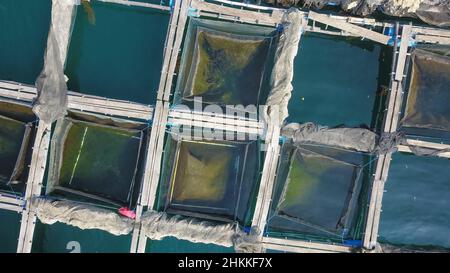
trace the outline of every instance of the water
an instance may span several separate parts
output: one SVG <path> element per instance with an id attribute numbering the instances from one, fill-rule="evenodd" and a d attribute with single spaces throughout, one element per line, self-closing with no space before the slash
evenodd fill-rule
<path id="1" fill-rule="evenodd" d="M 288 107 L 289 113 L 288 122 L 314 122 L 322 125 L 335 126 L 343 124 L 350 126 L 358 126 L 362 124 L 371 126 L 374 108 L 376 105 L 379 81 L 380 59 L 382 51 L 382 47 L 373 43 L 352 40 L 352 42 L 339 38 L 326 38 L 322 35 L 312 34 L 305 34 L 301 39 L 299 51 L 294 64 L 294 75 L 293 84 L 294 90 Z"/>
<path id="2" fill-rule="evenodd" d="M 450 160 L 433 157 L 422 157 L 399 153 L 394 155 L 391 164 L 388 180 L 385 186 L 386 192 L 383 198 L 383 211 L 381 215 L 380 234 L 381 241 L 388 242 L 392 244 L 424 246 L 437 246 L 450 248 L 450 206 Z"/>
<path id="3" fill-rule="evenodd" d="M 115 236 L 106 232 L 98 230 L 82 230 L 78 228 L 59 223 L 56 223 L 52 225 L 45 225 L 38 221 L 35 232 L 33 243 L 32 252 L 47 253 L 68 253 L 72 252 L 93 253 L 103 253 L 107 252 L 120 253 L 129 253 L 131 246 L 131 235 Z"/>
<path id="4" fill-rule="evenodd" d="M 155 240 L 147 240 L 146 253 L 206 253 L 230 253 L 234 252 L 234 249 L 230 247 L 225 247 L 212 244 L 192 243 L 188 241 L 184 240 L 179 240 L 173 237 L 167 237 L 159 241 Z"/>
<path id="5" fill-rule="evenodd" d="M 2 209 L 0 212 L 0 253 L 12 253 L 16 252 L 19 234 L 21 216 L 22 215 L 16 212 L 8 211 Z"/>
<path id="6" fill-rule="evenodd" d="M 95 16 L 95 25 L 90 25 L 86 11 L 79 8 L 66 67 L 69 89 L 90 94 L 135 101 L 150 104 L 154 103 L 160 75 L 163 47 L 170 15 L 158 11 L 93 2 L 92 6 Z M 385 63 L 384 48 L 364 42 L 350 43 L 337 39 L 325 39 L 321 36 L 308 34 L 302 37 L 300 50 L 295 62 L 294 89 L 289 107 L 290 115 L 289 120 L 297 122 L 310 121 L 332 126 L 344 123 L 348 125 L 371 124 L 378 97 L 383 94 L 380 81 Z M 422 158 L 397 153 L 393 160 L 383 204 L 380 232 L 381 240 L 397 244 L 450 246 L 449 234 L 450 230 L 449 160 L 435 158 Z M 43 59 L 50 20 L 51 0 L 0 0 L 0 79 L 33 84 L 43 65 Z M 59 223 L 47 225 L 38 222 L 33 243 L 33 252 L 71 252 L 80 247 L 80 252 L 129 252 L 132 236 L 114 236 L 100 230 L 83 230 Z M 161 241 L 148 241 L 146 252 L 232 252 L 233 249 L 213 245 L 197 244 L 173 238 L 167 238 Z M 20 224 L 20 214 L 0 209 L 0 252 L 16 252 Z M 140 0 L 144 2 L 159 2 L 155 0 Z"/>
<path id="7" fill-rule="evenodd" d="M 48 32 L 50 23 L 51 5 L 51 0 L 2 0 L 0 3 L 0 79 L 20 82 L 30 84 L 34 83 L 43 66 L 43 60 Z"/>
<path id="8" fill-rule="evenodd" d="M 95 15 L 95 24 L 90 24 L 88 14 L 82 7 L 78 8 L 66 66 L 66 73 L 69 78 L 68 84 L 69 90 L 78 91 L 83 93 L 150 104 L 155 104 L 163 57 L 163 51 L 169 19 L 169 13 L 161 13 L 160 11 L 143 8 L 129 7 L 121 5 L 93 2 L 91 6 Z"/>

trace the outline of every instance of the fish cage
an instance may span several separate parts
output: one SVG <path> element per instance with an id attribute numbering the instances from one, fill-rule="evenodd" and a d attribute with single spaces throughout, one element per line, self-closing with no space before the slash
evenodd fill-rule
<path id="1" fill-rule="evenodd" d="M 392 245 L 404 251 L 412 250 L 431 251 L 443 251 L 447 252 L 450 248 L 450 240 L 448 236 L 450 229 L 450 161 L 445 158 L 418 156 L 413 154 L 397 153 L 393 156 L 383 199 L 383 208 L 380 221 L 380 243 Z"/>
<path id="2" fill-rule="evenodd" d="M 0 101 L 0 191 L 6 193 L 20 196 L 24 193 L 28 175 L 28 166 L 31 159 L 32 148 L 35 135 L 35 125 L 36 118 L 30 107 L 22 104 Z"/>
<path id="3" fill-rule="evenodd" d="M 33 238 L 32 253 L 129 253 L 131 245 L 131 235 L 115 236 L 105 231 L 96 229 L 88 230 L 84 230 L 68 225 L 61 223 L 56 223 L 52 225 L 47 225 L 42 223 L 38 220 Z"/>
<path id="4" fill-rule="evenodd" d="M 68 116 L 56 123 L 51 142 L 49 172 L 45 194 L 71 200 L 102 205 L 113 208 L 126 207 L 133 208 L 136 204 L 140 189 L 142 173 L 142 160 L 147 136 L 150 130 L 148 124 L 129 121 L 92 114 L 84 114 L 77 112 L 69 112 Z"/>
<path id="5" fill-rule="evenodd" d="M 0 80 L 15 81 L 28 84 L 33 84 L 41 71 L 44 63 L 44 53 L 46 46 L 47 36 L 50 25 L 51 13 L 51 0 L 42 0 L 38 1 L 30 0 L 2 0 L 0 7 Z"/>
<path id="6" fill-rule="evenodd" d="M 309 122 L 333 127 L 343 125 L 353 127 L 362 126 L 379 130 L 381 126 L 387 97 L 390 78 L 392 55 L 392 49 L 388 46 L 382 45 L 369 40 L 362 40 L 358 37 L 336 37 L 329 35 L 305 32 L 302 36 L 298 53 L 294 63 L 294 76 L 292 84 L 294 88 L 288 107 L 289 117 L 287 118 L 288 122 L 298 122 L 302 123 Z"/>
<path id="7" fill-rule="evenodd" d="M 201 98 L 202 103 L 222 106 L 231 105 L 243 105 L 243 106 L 264 104 L 270 90 L 269 79 L 274 60 L 274 55 L 280 32 L 273 28 L 194 18 L 190 18 L 186 36 L 184 40 L 184 44 L 174 97 L 174 104 L 185 104 L 190 105 Z"/>
<path id="8" fill-rule="evenodd" d="M 21 219 L 21 214 L 11 211 L 4 210 L 0 209 L 0 222 L 2 223 L 0 226 L 0 253 L 15 253 L 17 250 L 17 244 L 19 236 L 20 225 Z"/>
<path id="9" fill-rule="evenodd" d="M 282 146 L 276 178 L 265 232 L 267 236 L 320 242 L 343 243 L 350 240 L 360 240 L 362 236 L 368 199 L 367 191 L 370 183 L 374 160 L 371 155 L 350 150 L 322 145 L 303 145 L 286 142 Z"/>
<path id="10" fill-rule="evenodd" d="M 261 159 L 260 144 L 259 140 L 249 141 L 196 140 L 184 139 L 174 133 L 168 136 L 165 146 L 162 175 L 159 187 L 156 209 L 167 213 L 222 222 L 239 222 L 242 226 L 251 223 L 252 211 L 255 203 L 261 167 Z"/>
<path id="11" fill-rule="evenodd" d="M 449 105 L 450 97 L 450 46 L 431 46 L 427 46 L 417 47 L 412 53 L 409 72 L 407 93 L 402 113 L 402 118 L 400 122 L 401 130 L 408 135 L 426 139 L 434 139 L 434 141 L 450 141 L 450 109 Z"/>
<path id="12" fill-rule="evenodd" d="M 145 104 L 155 104 L 156 97 L 161 71 L 166 35 L 169 23 L 170 15 L 168 11 L 96 1 L 90 1 L 78 6 L 73 23 L 73 27 L 67 59 L 65 72 L 69 79 L 67 83 L 69 90 L 91 95 L 137 102 Z"/>

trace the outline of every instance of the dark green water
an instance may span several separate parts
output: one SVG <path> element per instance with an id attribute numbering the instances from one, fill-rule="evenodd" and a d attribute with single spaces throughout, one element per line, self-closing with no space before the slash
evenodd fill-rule
<path id="1" fill-rule="evenodd" d="M 12 253 L 16 252 L 19 234 L 21 216 L 19 213 L 5 210 L 0 210 L 0 253 Z"/>
<path id="2" fill-rule="evenodd" d="M 68 85 L 69 89 L 87 94 L 134 101 L 149 104 L 155 104 L 162 64 L 164 46 L 169 18 L 169 14 L 144 8 L 129 7 L 121 5 L 94 2 L 91 4 L 95 15 L 95 24 L 90 23 L 87 12 L 81 7 L 78 8 L 66 66 L 66 73 L 69 78 Z"/>
<path id="3" fill-rule="evenodd" d="M 314 122 L 322 125 L 335 126 L 344 124 L 348 126 L 371 125 L 373 116 L 373 112 L 377 97 L 380 62 L 381 46 L 353 39 L 351 41 L 339 38 L 326 38 L 322 35 L 306 33 L 301 39 L 299 51 L 295 60 L 293 85 L 294 89 L 289 105 L 289 113 L 288 122 Z"/>
<path id="4" fill-rule="evenodd" d="M 390 168 L 388 180 L 385 186 L 386 192 L 383 198 L 383 211 L 381 215 L 380 234 L 381 240 L 392 244 L 426 246 L 437 246 L 450 248 L 450 197 L 450 160 L 432 157 L 422 157 L 399 153 L 394 155 Z"/>
<path id="5" fill-rule="evenodd" d="M 30 84 L 34 83 L 43 66 L 43 60 L 48 32 L 50 23 L 51 5 L 51 0 L 0 0 L 0 79 L 20 82 Z"/>

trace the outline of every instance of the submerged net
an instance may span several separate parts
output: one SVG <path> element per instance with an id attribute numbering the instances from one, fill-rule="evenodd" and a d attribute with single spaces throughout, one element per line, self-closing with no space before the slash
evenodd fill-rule
<path id="1" fill-rule="evenodd" d="M 402 129 L 408 134 L 413 134 L 431 137 L 446 138 L 450 138 L 450 110 L 449 106 L 450 96 L 450 57 L 442 54 L 442 49 L 437 49 L 433 52 L 419 49 L 415 49 L 412 55 L 412 68 L 405 112 L 404 116 L 401 122 Z"/>
<path id="2" fill-rule="evenodd" d="M 24 170 L 26 152 L 30 137 L 30 126 L 22 122 L 2 116 L 0 116 L 0 183 L 3 189 L 9 185 L 20 183 L 19 179 L 20 173 Z"/>
<path id="3" fill-rule="evenodd" d="M 31 201 L 37 217 L 42 223 L 51 225 L 58 222 L 77 227 L 81 229 L 97 229 L 106 231 L 114 235 L 126 235 L 130 233 L 134 226 L 134 221 L 128 218 L 119 216 L 118 214 L 107 209 L 104 209 L 89 205 L 74 202 L 58 200 L 59 201 L 40 198 L 33 198 Z"/>
<path id="4" fill-rule="evenodd" d="M 33 118 L 31 109 L 20 105 L 4 102 L 0 102 L 1 111 L 0 112 L 0 190 L 16 194 L 21 194 L 24 188 L 27 170 L 27 164 L 31 151 L 33 131 L 34 124 L 30 122 Z"/>
<path id="5" fill-rule="evenodd" d="M 258 105 L 261 97 L 267 96 L 267 74 L 271 68 L 271 60 L 273 56 L 273 48 L 276 41 L 276 30 L 271 28 L 199 19 L 191 19 L 187 31 L 181 64 L 180 72 L 175 93 L 175 103 L 191 102 L 196 97 L 201 97 L 204 103 L 223 105 Z"/>
<path id="6" fill-rule="evenodd" d="M 351 231 L 356 223 L 355 218 L 358 211 L 358 201 L 362 186 L 364 158 L 362 155 L 335 149 L 303 146 L 294 148 L 285 146 L 283 152 L 286 163 L 284 174 L 277 179 L 271 211 L 268 222 L 269 232 L 277 233 L 310 235 L 334 239 L 345 239 L 352 236 Z"/>
<path id="7" fill-rule="evenodd" d="M 74 114 L 57 122 L 56 128 L 52 140 L 49 177 L 47 187 L 47 194 L 55 194 L 72 199 L 95 202 L 116 207 L 126 206 L 131 207 L 136 203 L 137 196 L 140 183 L 139 159 L 144 141 L 145 129 L 142 128 L 143 124 L 130 122 L 126 123 L 129 128 L 117 127 L 124 122 L 111 118 L 104 118 L 86 115 L 84 120 L 80 118 L 81 114 Z M 97 123 L 91 123 L 90 119 L 97 119 Z"/>
<path id="8" fill-rule="evenodd" d="M 341 242 L 345 240 L 360 238 L 364 219 L 364 212 L 367 201 L 366 191 L 371 177 L 370 169 L 373 158 L 378 152 L 378 142 L 379 138 L 375 133 L 363 128 L 330 128 L 309 123 L 303 124 L 291 123 L 282 128 L 282 134 L 285 138 L 282 148 L 267 226 L 268 235 L 312 240 Z"/>
<path id="9" fill-rule="evenodd" d="M 258 142 L 206 141 L 195 141 L 179 139 L 171 136 L 167 142 L 164 161 L 162 182 L 159 195 L 158 210 L 170 213 L 222 221 L 237 221 L 244 223 L 250 216 L 249 208 L 252 202 L 252 196 L 256 187 L 259 174 L 259 147 Z"/>

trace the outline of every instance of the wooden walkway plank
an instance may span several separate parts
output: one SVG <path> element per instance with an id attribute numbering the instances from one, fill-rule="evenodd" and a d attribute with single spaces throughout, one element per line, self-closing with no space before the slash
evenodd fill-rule
<path id="1" fill-rule="evenodd" d="M 311 251 L 322 253 L 326 252 L 335 253 L 343 253 L 350 252 L 353 250 L 351 247 L 345 246 L 326 243 L 309 242 L 297 240 L 268 237 L 263 237 L 262 241 L 266 248 L 273 249 L 274 246 L 279 246 L 278 250 L 282 251 L 281 246 L 289 247 L 289 252 L 299 252 L 299 253 Z"/>
<path id="2" fill-rule="evenodd" d="M 396 132 L 403 98 L 402 84 L 404 79 L 404 72 L 411 33 L 411 25 L 404 25 L 402 28 L 402 32 L 400 44 L 400 48 L 397 55 L 397 38 L 394 44 L 394 57 L 393 64 L 394 69 L 391 81 L 391 90 L 388 102 L 388 108 L 384 120 L 383 132 L 388 133 Z M 374 180 L 371 194 L 363 244 L 366 249 L 372 249 L 374 248 L 378 238 L 378 233 L 384 187 L 386 182 L 391 161 L 392 153 L 389 153 L 384 155 L 380 155 L 377 162 L 374 176 Z"/>
<path id="3" fill-rule="evenodd" d="M 26 207 L 22 214 L 22 218 L 19 236 L 19 241 L 17 251 L 19 253 L 29 253 L 31 250 L 32 242 L 36 221 L 36 217 L 31 206 L 30 200 L 33 196 L 40 196 L 46 166 L 49 146 L 50 142 L 50 135 L 51 125 L 40 122 L 38 126 L 32 154 L 28 180 L 25 192 L 24 200 L 26 200 Z"/>
<path id="4" fill-rule="evenodd" d="M 320 14 L 312 11 L 309 11 L 308 19 L 322 23 L 355 35 L 383 44 L 388 44 L 390 37 L 368 29 L 337 19 L 336 19 L 324 14 Z"/>
<path id="5" fill-rule="evenodd" d="M 395 78 L 396 81 L 402 81 L 402 80 L 404 76 L 404 69 L 406 60 L 406 56 L 410 42 L 411 32 L 411 26 L 409 25 L 404 25 L 402 28 L 401 40 L 400 41 L 399 55 L 396 69 Z"/>
<path id="6" fill-rule="evenodd" d="M 165 101 L 169 101 L 173 84 L 173 79 L 177 63 L 181 45 L 183 40 L 184 32 L 187 21 L 190 0 L 182 0 L 177 25 L 174 40 L 173 48 L 171 49 L 170 60 L 165 80 L 166 80 L 165 84 L 163 100 Z M 169 57 L 166 54 L 165 58 Z"/>
<path id="7" fill-rule="evenodd" d="M 411 153 L 413 152 L 409 145 L 414 146 L 421 148 L 423 148 L 432 149 L 438 151 L 442 151 L 436 153 L 436 156 L 447 158 L 450 158 L 450 144 L 436 143 L 426 141 L 410 139 L 407 139 L 407 142 L 408 146 L 406 145 L 399 145 L 397 149 L 401 152 L 406 152 Z"/>
<path id="8" fill-rule="evenodd" d="M 25 202 L 24 201 L 21 197 L 7 195 L 0 193 L 0 203 L 6 203 L 18 206 L 23 206 Z"/>
<path id="9" fill-rule="evenodd" d="M 175 0 L 175 2 L 172 13 L 171 12 L 170 20 L 167 32 L 165 47 L 163 54 L 163 62 L 158 90 L 157 93 L 157 100 L 163 100 L 164 96 L 166 81 L 169 70 L 170 61 L 172 57 L 173 45 L 176 34 L 176 29 L 177 29 L 180 10 L 182 0 Z"/>
<path id="10" fill-rule="evenodd" d="M 244 20 L 247 22 L 251 22 L 254 24 L 261 24 L 270 25 L 274 26 L 280 23 L 283 15 L 282 11 L 275 10 L 270 13 L 264 13 L 256 11 L 244 10 L 212 3 L 195 0 L 191 0 L 191 7 L 200 11 L 216 14 L 228 15 L 235 18 Z"/>
<path id="11" fill-rule="evenodd" d="M 418 43 L 428 43 L 446 45 L 450 45 L 450 37 L 446 37 L 434 36 L 418 34 L 416 35 L 415 36 L 415 41 Z"/>
<path id="12" fill-rule="evenodd" d="M 162 5 L 149 3 L 135 1 L 129 0 L 96 0 L 99 1 L 109 3 L 119 4 L 129 6 L 143 7 L 146 8 L 157 9 L 161 10 L 168 11 L 171 9 L 169 8 L 171 7 Z"/>
<path id="13" fill-rule="evenodd" d="M 280 127 L 277 123 L 273 124 L 268 123 L 268 132 L 266 140 L 267 147 L 259 189 L 258 194 L 257 200 L 252 221 L 252 227 L 257 227 L 260 236 L 262 236 L 266 223 L 268 215 L 269 208 L 271 203 L 272 194 L 275 177 L 276 169 L 278 166 L 279 151 L 280 149 L 279 145 Z"/>
<path id="14" fill-rule="evenodd" d="M 68 97 L 68 108 L 70 109 L 112 116 L 116 116 L 146 120 L 150 119 L 153 113 L 153 107 L 147 105 L 131 102 L 99 97 L 86 95 L 75 92 L 69 92 Z M 27 86 L 17 83 L 0 81 L 0 97 L 31 103 L 36 97 L 36 87 Z"/>

